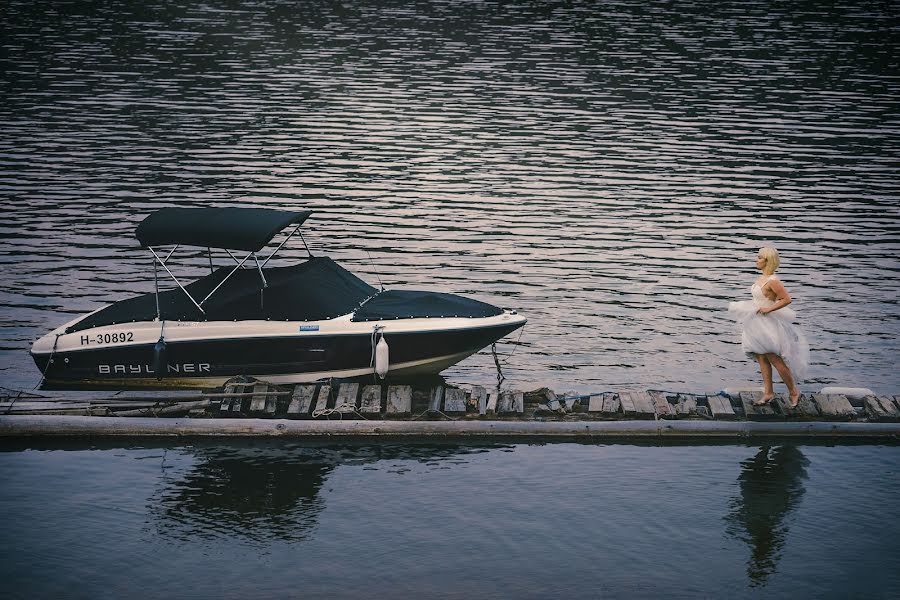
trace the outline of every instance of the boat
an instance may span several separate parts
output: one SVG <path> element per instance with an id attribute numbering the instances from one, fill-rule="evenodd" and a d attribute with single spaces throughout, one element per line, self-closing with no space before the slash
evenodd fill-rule
<path id="1" fill-rule="evenodd" d="M 326 256 L 313 256 L 300 230 L 313 212 L 240 207 L 236 208 L 163 208 L 147 216 L 134 231 L 139 244 L 153 256 L 155 290 L 104 306 L 65 324 L 36 340 L 31 350 L 45 389 L 124 389 L 217 387 L 236 376 L 245 375 L 277 384 L 293 384 L 336 378 L 434 375 L 524 326 L 527 321 L 514 310 L 443 292 L 374 288 Z M 183 246 L 206 249 L 210 273 L 185 285 L 174 273 L 174 254 Z M 270 262 L 287 242 L 299 236 L 308 256 L 286 266 L 270 266 Z M 160 279 L 169 275 L 175 286 L 161 291 Z M 285 236 L 274 250 L 263 252 L 278 235 Z M 224 267 L 213 263 L 228 260 Z"/>

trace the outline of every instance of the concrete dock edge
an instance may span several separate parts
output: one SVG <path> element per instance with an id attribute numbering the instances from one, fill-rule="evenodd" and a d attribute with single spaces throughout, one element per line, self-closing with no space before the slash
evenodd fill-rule
<path id="1" fill-rule="evenodd" d="M 679 438 L 815 437 L 890 438 L 900 441 L 900 423 L 708 421 L 641 420 L 625 421 L 424 421 L 342 420 L 218 419 L 98 417 L 58 415 L 0 415 L 0 437 L 83 436 L 135 436 L 270 437 L 281 436 L 301 438 L 338 438 L 342 439 L 384 437 L 475 438 L 479 439 L 544 437 L 549 438 L 592 438 L 596 437 Z"/>

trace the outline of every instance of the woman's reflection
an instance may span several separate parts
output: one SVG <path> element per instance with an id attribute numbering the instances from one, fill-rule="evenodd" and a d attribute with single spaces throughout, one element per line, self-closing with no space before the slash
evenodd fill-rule
<path id="1" fill-rule="evenodd" d="M 788 514 L 799 502 L 804 492 L 802 480 L 806 478 L 806 467 L 808 462 L 798 447 L 791 446 L 761 447 L 755 456 L 741 463 L 742 469 L 739 479 L 740 496 L 733 501 L 731 513 L 725 518 L 728 522 L 727 532 L 750 545 L 751 555 L 747 570 L 751 586 L 764 585 L 768 577 L 775 572 L 788 531 L 785 519 Z"/>

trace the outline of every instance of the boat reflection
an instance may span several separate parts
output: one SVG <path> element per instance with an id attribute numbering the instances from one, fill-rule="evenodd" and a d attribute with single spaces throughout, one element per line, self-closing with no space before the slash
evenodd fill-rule
<path id="1" fill-rule="evenodd" d="M 319 515 L 327 504 L 321 493 L 332 471 L 343 465 L 368 465 L 387 460 L 414 460 L 428 463 L 485 450 L 474 447 L 410 446 L 363 446 L 327 447 L 255 441 L 239 445 L 231 442 L 227 445 L 189 448 L 193 464 L 174 475 L 162 477 L 158 491 L 150 498 L 149 509 L 158 534 L 182 541 L 230 537 L 252 542 L 269 543 L 274 540 L 292 542 L 306 539 L 318 524 Z"/>
<path id="2" fill-rule="evenodd" d="M 799 448 L 792 446 L 765 447 L 759 449 L 755 456 L 742 462 L 739 480 L 740 496 L 733 500 L 730 513 L 726 517 L 728 533 L 748 544 L 752 553 L 746 569 L 752 587 L 765 585 L 769 577 L 776 572 L 788 531 L 786 517 L 799 503 L 804 492 L 803 481 L 806 477 L 806 468 L 808 461 Z"/>

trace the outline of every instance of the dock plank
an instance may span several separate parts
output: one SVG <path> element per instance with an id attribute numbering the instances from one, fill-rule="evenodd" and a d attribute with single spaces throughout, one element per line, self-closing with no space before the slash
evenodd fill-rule
<path id="1" fill-rule="evenodd" d="M 340 383 L 337 397 L 335 401 L 335 409 L 342 413 L 351 413 L 355 411 L 357 404 L 357 397 L 359 394 L 359 383 L 352 382 L 350 383 Z"/>
<path id="2" fill-rule="evenodd" d="M 678 403 L 674 406 L 677 418 L 684 418 L 692 416 L 697 416 L 697 411 L 698 403 L 695 395 L 689 394 L 677 394 Z"/>
<path id="3" fill-rule="evenodd" d="M 658 418 L 671 418 L 674 414 L 674 408 L 668 401 L 667 397 L 663 392 L 655 391 L 651 391 L 649 394 L 654 407 L 654 410 Z"/>
<path id="4" fill-rule="evenodd" d="M 265 409 L 267 396 L 265 394 L 268 390 L 268 385 L 264 383 L 256 383 L 253 387 L 253 392 L 254 394 L 251 399 L 250 408 L 250 412 L 261 412 Z"/>
<path id="5" fill-rule="evenodd" d="M 498 401 L 497 412 L 501 414 L 516 413 L 520 413 L 524 412 L 524 394 L 520 391 L 510 391 L 506 392 L 502 392 Z"/>
<path id="6" fill-rule="evenodd" d="M 710 412 L 714 419 L 729 420 L 733 420 L 737 418 L 731 403 L 730 399 L 723 396 L 715 395 L 709 395 L 707 398 L 707 402 L 710 408 Z"/>
<path id="7" fill-rule="evenodd" d="M 864 407 L 870 420 L 884 422 L 893 422 L 900 421 L 900 411 L 889 396 L 870 396 L 863 397 Z"/>
<path id="8" fill-rule="evenodd" d="M 489 394 L 486 407 L 486 414 L 495 414 L 497 410 L 497 406 L 499 394 L 497 391 L 491 391 Z"/>
<path id="9" fill-rule="evenodd" d="M 301 384 L 295 386 L 288 409 L 288 415 L 307 415 L 310 413 L 315 395 L 316 386 L 308 384 Z"/>
<path id="10" fill-rule="evenodd" d="M 819 409 L 823 418 L 827 420 L 850 420 L 855 414 L 854 410 L 846 396 L 838 394 L 814 394 L 813 398 Z"/>
<path id="11" fill-rule="evenodd" d="M 656 414 L 653 402 L 647 392 L 642 390 L 626 390 L 619 393 L 619 397 L 623 411 L 627 416 L 631 416 L 639 419 L 654 418 Z"/>
<path id="12" fill-rule="evenodd" d="M 314 410 L 314 412 L 320 412 L 327 409 L 331 394 L 331 384 L 323 384 L 319 390 Z"/>
<path id="13" fill-rule="evenodd" d="M 267 395 L 265 399 L 264 408 L 264 412 L 268 415 L 274 415 L 277 409 L 277 403 L 278 397 L 274 395 Z M 272 388 L 268 388 L 267 391 L 276 391 Z"/>
<path id="14" fill-rule="evenodd" d="M 466 402 L 464 390 L 453 388 L 446 388 L 444 396 L 444 411 L 447 412 L 462 413 L 466 412 Z"/>
<path id="15" fill-rule="evenodd" d="M 516 390 L 514 393 L 514 409 L 516 413 L 520 414 L 524 413 L 524 392 Z"/>
<path id="16" fill-rule="evenodd" d="M 362 389 L 359 412 L 363 414 L 381 414 L 381 401 L 382 387 L 379 385 L 366 385 Z"/>
<path id="17" fill-rule="evenodd" d="M 411 413 L 412 399 L 412 387 L 408 385 L 391 385 L 388 389 L 386 413 L 392 415 L 402 415 Z"/>
<path id="18" fill-rule="evenodd" d="M 607 392 L 602 394 L 603 398 L 602 414 L 609 416 L 616 415 L 621 413 L 621 403 L 618 394 Z"/>
<path id="19" fill-rule="evenodd" d="M 636 413 L 635 405 L 630 391 L 623 391 L 618 394 L 618 397 L 622 412 L 627 416 L 634 416 Z"/>
<path id="20" fill-rule="evenodd" d="M 754 406 L 752 402 L 762 397 L 763 391 L 742 391 L 739 396 L 747 419 L 752 420 L 772 420 L 778 417 L 771 402 L 761 406 Z"/>
<path id="21" fill-rule="evenodd" d="M 443 386 L 436 386 L 431 389 L 429 397 L 428 412 L 436 412 L 440 411 L 444 390 Z"/>
<path id="22" fill-rule="evenodd" d="M 471 397 L 475 399 L 479 414 L 484 415 L 486 414 L 487 402 L 487 391 L 483 386 L 475 385 L 472 389 Z"/>

